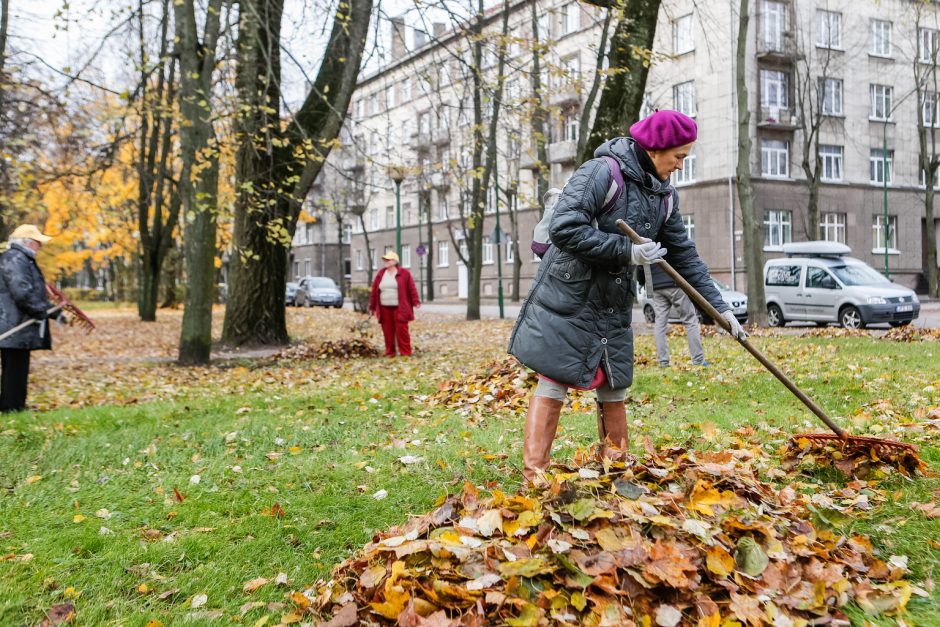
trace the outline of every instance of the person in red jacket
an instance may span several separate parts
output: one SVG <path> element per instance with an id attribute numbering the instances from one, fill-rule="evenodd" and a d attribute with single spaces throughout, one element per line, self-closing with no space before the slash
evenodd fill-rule
<path id="1" fill-rule="evenodd" d="M 386 349 L 385 356 L 396 357 L 396 342 L 399 356 L 409 356 L 412 352 L 408 323 L 414 319 L 414 309 L 420 308 L 419 296 L 411 273 L 406 269 L 399 267 L 399 258 L 396 252 L 390 251 L 383 255 L 384 267 L 378 271 L 372 285 L 369 308 L 370 312 L 375 314 L 382 328 Z"/>

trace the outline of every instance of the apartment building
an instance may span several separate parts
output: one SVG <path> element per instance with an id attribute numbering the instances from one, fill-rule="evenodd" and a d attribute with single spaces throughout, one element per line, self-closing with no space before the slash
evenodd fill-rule
<path id="1" fill-rule="evenodd" d="M 819 127 L 810 151 L 819 151 L 819 237 L 848 244 L 856 256 L 879 268 L 884 267 L 886 223 L 891 277 L 921 290 L 925 258 L 924 179 L 918 165 L 917 110 L 940 127 L 936 93 L 920 100 L 915 93 L 915 69 L 930 61 L 940 41 L 935 7 L 918 5 L 925 14 L 916 16 L 913 4 L 897 0 L 845 3 L 792 0 L 759 0 L 753 3 L 745 69 L 751 117 L 751 170 L 756 210 L 764 217 L 764 254 L 775 257 L 786 242 L 806 240 L 809 190 L 802 166 L 806 123 Z M 340 149 L 332 151 L 326 170 L 334 172 L 332 187 L 342 186 L 352 218 L 349 250 L 351 283 L 364 285 L 380 256 L 401 242 L 402 265 L 411 269 L 426 295 L 429 282 L 437 299 L 467 296 L 463 215 L 468 213 L 472 86 L 458 59 L 469 52 L 466 39 L 440 25 L 399 21 L 393 23 L 392 61 L 362 79 L 353 98 Z M 603 13 L 591 6 L 563 0 L 524 0 L 510 6 L 510 46 L 506 85 L 507 107 L 500 112 L 496 175 L 487 196 L 482 296 L 495 297 L 500 265 L 506 294 L 518 255 L 523 298 L 539 264 L 527 247 L 541 208 L 534 194 L 534 148 L 524 102 L 531 92 L 532 1 L 540 38 L 550 46 L 541 72 L 551 119 L 546 131 L 552 186 L 561 187 L 574 170 L 581 109 L 593 79 Z M 734 46 L 738 24 L 737 2 L 669 0 L 661 6 L 645 109 L 674 108 L 696 118 L 700 138 L 681 171 L 674 175 L 686 228 L 715 276 L 742 289 L 748 278 L 734 180 L 738 151 Z M 486 33 L 500 29 L 502 12 L 496 9 L 487 16 Z M 495 76 L 495 44 L 484 52 L 485 72 Z M 401 174 L 398 203 L 389 167 Z M 515 231 L 507 213 L 515 209 Z"/>

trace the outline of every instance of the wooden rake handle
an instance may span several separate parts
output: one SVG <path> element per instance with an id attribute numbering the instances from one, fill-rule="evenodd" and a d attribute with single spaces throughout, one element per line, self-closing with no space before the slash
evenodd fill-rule
<path id="1" fill-rule="evenodd" d="M 841 439 L 846 439 L 849 435 L 840 427 L 807 395 L 781 370 L 766 357 L 745 338 L 734 338 L 768 370 L 809 409 L 818 417 Z M 730 334 L 730 325 L 711 303 L 706 299 L 669 264 L 664 260 L 657 262 L 660 268 L 704 311 L 718 324 Z M 627 224 L 622 220 L 617 220 L 616 225 L 634 244 L 640 244 L 645 241 Z"/>

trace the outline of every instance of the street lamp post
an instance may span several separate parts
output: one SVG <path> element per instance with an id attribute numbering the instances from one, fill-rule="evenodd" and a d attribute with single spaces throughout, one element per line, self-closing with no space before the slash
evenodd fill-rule
<path id="1" fill-rule="evenodd" d="M 883 219 L 882 228 L 883 232 L 884 260 L 884 273 L 886 278 L 890 279 L 889 266 L 888 248 L 889 240 L 887 185 L 888 172 L 887 165 L 887 157 L 888 155 L 886 133 L 887 125 L 887 117 L 883 123 L 883 161 L 882 166 L 883 188 Z"/>
<path id="2" fill-rule="evenodd" d="M 401 166 L 391 166 L 389 169 L 389 177 L 395 182 L 396 190 L 396 254 L 401 258 L 402 247 L 401 244 L 401 227 L 400 204 L 400 186 L 405 177 L 405 169 Z"/>

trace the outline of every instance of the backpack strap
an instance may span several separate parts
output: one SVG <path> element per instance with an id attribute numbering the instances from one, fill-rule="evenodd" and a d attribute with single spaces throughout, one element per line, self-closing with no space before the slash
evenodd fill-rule
<path id="1" fill-rule="evenodd" d="M 613 157 L 605 156 L 602 158 L 607 162 L 611 175 L 611 181 L 601 209 L 601 214 L 608 212 L 615 206 L 616 202 L 622 194 L 625 187 L 625 184 L 622 171 L 618 162 Z"/>

